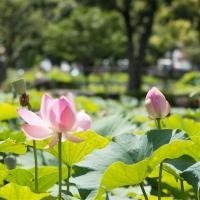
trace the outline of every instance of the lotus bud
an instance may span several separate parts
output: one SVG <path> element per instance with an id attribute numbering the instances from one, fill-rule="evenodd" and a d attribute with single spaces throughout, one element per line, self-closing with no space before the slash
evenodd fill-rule
<path id="1" fill-rule="evenodd" d="M 169 114 L 170 110 L 170 106 L 164 95 L 155 87 L 152 87 L 148 92 L 146 96 L 145 102 L 145 106 L 150 118 L 153 119 L 158 119 L 166 117 Z"/>

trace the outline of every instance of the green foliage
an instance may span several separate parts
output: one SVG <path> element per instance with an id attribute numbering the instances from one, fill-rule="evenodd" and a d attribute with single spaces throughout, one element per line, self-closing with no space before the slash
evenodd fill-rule
<path id="1" fill-rule="evenodd" d="M 39 186 L 38 191 L 41 192 L 45 192 L 49 189 L 53 187 L 58 181 L 58 168 L 55 166 L 41 166 L 43 167 L 39 167 L 38 172 L 39 176 L 38 178 Z M 17 169 L 11 170 L 8 171 L 7 174 L 6 180 L 9 182 L 17 184 L 17 185 L 26 186 L 30 187 L 30 188 L 33 192 L 35 187 L 34 176 L 34 169 L 27 170 L 18 168 Z M 63 167 L 63 177 L 62 175 L 63 180 L 67 178 L 67 166 Z"/>
<path id="2" fill-rule="evenodd" d="M 38 194 L 32 192 L 29 187 L 25 186 L 20 186 L 14 183 L 10 183 L 5 186 L 1 188 L 0 189 L 0 197 L 11 200 L 28 200 L 26 199 L 35 200 L 40 200 L 45 197 L 50 196 L 46 193 L 42 193 Z"/>
<path id="3" fill-rule="evenodd" d="M 93 129 L 98 133 L 105 137 L 108 136 L 113 137 L 119 135 L 128 133 L 132 133 L 136 128 L 136 125 L 131 122 L 128 118 L 123 116 L 122 114 L 117 114 L 119 115 L 115 115 L 107 116 L 101 119 L 96 120 L 93 125 Z"/>
<path id="4" fill-rule="evenodd" d="M 113 163 L 105 172 L 101 180 L 101 186 L 96 197 L 97 200 L 105 191 L 105 189 L 108 190 L 118 187 L 122 186 L 139 184 L 141 182 L 148 176 L 152 169 L 153 169 L 161 162 L 167 158 L 168 158 L 172 159 L 177 158 L 185 154 L 189 154 L 193 156 L 194 152 L 190 152 L 190 150 L 184 150 L 191 145 L 186 141 L 173 141 L 175 142 L 171 142 L 171 144 L 165 145 L 160 148 L 154 152 L 150 158 L 150 159 L 147 158 L 135 164 L 130 165 L 120 162 Z M 179 149 L 178 153 L 177 149 Z"/>
<path id="5" fill-rule="evenodd" d="M 30 172 L 28 170 L 22 169 L 13 169 L 15 170 L 10 170 L 8 173 L 8 175 L 6 179 L 9 183 L 10 182 L 18 184 L 16 185 L 29 186 L 33 179 L 34 179 L 34 175 Z"/>
<path id="6" fill-rule="evenodd" d="M 197 198 L 199 199 L 200 198 L 199 194 L 200 196 L 199 192 L 200 186 L 200 163 L 198 163 L 200 162 L 196 163 L 193 165 L 192 165 L 182 172 L 181 176 L 190 184 L 192 185 L 195 190 L 197 194 Z"/>
<path id="7" fill-rule="evenodd" d="M 0 164 L 0 186 L 2 186 L 4 182 L 3 182 L 7 176 L 8 172 L 7 171 L 6 166 L 1 163 Z"/>
<path id="8" fill-rule="evenodd" d="M 164 165 L 164 170 L 169 173 L 173 175 L 176 179 L 176 180 L 178 179 L 182 179 L 181 177 L 181 173 L 196 162 L 192 157 L 185 155 L 182 156 L 178 158 L 174 159 L 171 159 L 173 160 L 168 159 L 164 162 L 166 162 Z"/>
<path id="9" fill-rule="evenodd" d="M 155 63 L 155 57 L 158 56 L 163 55 L 166 51 L 170 51 L 178 47 L 181 43 L 185 48 L 187 53 L 187 49 L 193 49 L 199 41 L 199 32 L 197 26 L 193 21 L 197 21 L 198 15 L 199 5 L 197 0 L 191 0 L 187 1 L 175 0 L 169 4 L 165 4 L 164 2 L 160 3 L 160 8 L 155 20 L 154 34 L 152 36 L 150 40 L 150 46 L 154 49 L 153 56 L 149 50 L 149 52 L 153 59 Z"/>
<path id="10" fill-rule="evenodd" d="M 84 141 L 80 143 L 73 143 L 69 141 L 66 141 L 62 143 L 62 160 L 66 165 L 71 167 L 76 163 L 82 160 L 85 156 L 89 154 L 96 149 L 102 148 L 106 146 L 108 142 L 108 140 L 107 139 L 100 136 L 94 132 L 92 131 L 85 131 L 87 132 L 77 133 L 76 136 L 82 138 Z M 52 154 L 56 157 L 58 157 L 58 148 L 56 144 L 54 147 L 47 150 L 48 152 Z"/>
<path id="11" fill-rule="evenodd" d="M 5 139 L 10 139 L 14 140 L 18 142 L 23 142 L 25 141 L 25 137 L 23 133 L 21 132 L 23 131 L 15 130 L 15 128 L 10 126 L 12 125 L 10 124 L 5 122 L 1 122 L 3 123 L 0 123 L 0 141 L 7 140 Z"/>
<path id="12" fill-rule="evenodd" d="M 200 123 L 190 119 L 184 118 L 184 119 L 179 115 L 175 114 L 177 115 L 173 115 L 169 117 L 164 120 L 163 121 L 163 127 L 166 128 L 172 128 L 170 129 L 177 128 L 183 130 L 192 138 L 194 136 L 200 136 Z"/>
<path id="13" fill-rule="evenodd" d="M 65 83 L 67 83 L 71 81 L 72 81 L 72 77 L 66 73 L 61 72 L 57 69 L 59 68 L 55 68 L 49 72 L 46 76 L 49 80 L 58 81 Z"/>
<path id="14" fill-rule="evenodd" d="M 187 48 L 186 53 L 187 53 L 189 58 L 195 67 L 196 67 L 200 66 L 200 61 L 199 57 L 200 51 L 200 47 L 198 46 L 194 46 L 190 48 Z"/>
<path id="15" fill-rule="evenodd" d="M 6 139 L 8 140 L 2 141 L 0 143 L 0 152 L 10 152 L 18 154 L 23 154 L 25 153 L 27 149 L 25 145 L 25 144 L 18 142 L 14 141 L 16 140 Z"/>
<path id="16" fill-rule="evenodd" d="M 100 110 L 100 105 L 99 107 L 98 103 L 91 99 L 87 98 L 83 96 L 80 96 L 76 98 L 75 101 L 76 106 L 79 110 L 82 109 L 87 110 L 87 112 L 92 113 L 98 113 Z"/>
<path id="17" fill-rule="evenodd" d="M 1 1 L 0 6 L 0 23 L 1 27 L 0 32 L 1 39 L 0 44 L 1 47 L 5 48 L 6 63 L 8 67 L 15 67 L 24 66 L 22 67 L 31 66 L 34 62 L 37 55 L 37 51 L 41 44 L 41 27 L 45 24 L 43 19 L 41 10 L 34 9 L 33 1 L 15 0 L 17 1 Z"/>
<path id="18" fill-rule="evenodd" d="M 200 74 L 195 72 L 190 72 L 186 74 L 178 81 L 181 83 L 195 86 L 198 85 L 199 85 L 200 81 Z"/>
<path id="19" fill-rule="evenodd" d="M 98 59 L 102 59 L 110 57 L 114 58 L 119 56 L 120 54 L 124 52 L 124 48 L 120 48 L 124 42 L 124 36 L 120 30 L 121 26 L 119 16 L 114 13 L 109 13 L 101 11 L 98 7 L 88 9 L 77 5 L 68 18 L 55 23 L 51 23 L 47 26 L 47 30 L 44 34 L 46 38 L 46 42 L 44 48 L 45 52 L 54 59 L 65 59 L 71 61 L 78 61 L 86 65 L 90 65 L 95 63 Z M 115 32 L 111 31 L 115 28 Z"/>
<path id="20" fill-rule="evenodd" d="M 44 192 L 46 191 L 55 185 L 58 181 L 58 168 L 54 166 L 43 166 L 38 169 L 39 176 L 38 180 L 39 184 L 39 189 L 38 187 L 39 192 Z M 67 177 L 68 171 L 66 165 L 64 168 L 63 166 L 62 173 L 63 174 L 62 178 L 64 181 Z M 34 181 L 33 180 L 30 186 L 33 192 L 35 186 L 34 183 Z M 32 169 L 28 171 L 31 171 L 32 175 L 34 175 L 34 169 Z"/>
<path id="21" fill-rule="evenodd" d="M 17 111 L 16 113 L 17 108 L 16 106 L 6 103 L 0 103 L 0 121 L 5 120 L 6 120 L 14 118 L 18 117 L 17 116 Z"/>
<path id="22" fill-rule="evenodd" d="M 28 91 L 30 98 L 30 103 L 32 107 L 33 110 L 39 110 L 40 108 L 40 104 L 42 97 L 43 93 L 39 91 L 35 90 L 31 90 L 29 91 Z"/>
<path id="23" fill-rule="evenodd" d="M 67 186 L 66 181 L 68 173 L 70 168 L 70 193 L 66 193 L 73 199 L 89 199 L 104 200 L 107 198 L 124 200 L 129 198 L 140 199 L 144 198 L 138 186 L 142 181 L 150 199 L 157 199 L 157 179 L 159 171 L 158 167 L 161 162 L 164 162 L 163 167 L 162 189 L 163 199 L 182 199 L 182 195 L 180 187 L 180 179 L 184 184 L 185 190 L 184 194 L 186 199 L 192 199 L 199 190 L 200 133 L 199 110 L 187 109 L 176 109 L 172 108 L 172 113 L 178 113 L 161 120 L 162 130 L 149 130 L 155 127 L 154 122 L 150 120 L 145 116 L 143 106 L 138 108 L 138 102 L 133 98 L 126 96 L 121 97 L 120 101 L 110 100 L 106 100 L 96 97 L 86 97 L 81 96 L 75 99 L 78 110 L 83 109 L 93 114 L 93 126 L 91 130 L 74 134 L 85 141 L 79 144 L 66 141 L 62 142 L 63 180 L 63 196 Z M 13 200 L 18 199 L 25 199 L 29 196 L 34 199 L 56 199 L 49 195 L 55 195 L 57 190 L 58 174 L 57 164 L 58 150 L 57 145 L 49 149 L 43 149 L 51 139 L 43 141 L 37 141 L 39 172 L 39 193 L 35 194 L 34 169 L 32 146 L 32 141 L 26 141 L 25 137 L 19 129 L 19 120 L 13 119 L 18 116 L 5 119 L 0 122 L 0 197 Z M 35 111 L 39 109 L 40 101 L 42 93 L 35 90 L 30 92 Z M 16 158 L 17 164 L 16 168 L 11 170 L 7 169 L 6 158 Z M 9 103 L 7 104 L 15 107 L 16 103 L 11 104 L 10 95 L 2 97 Z"/>
<path id="24" fill-rule="evenodd" d="M 86 170 L 86 173 L 75 178 L 75 182 L 80 189 L 95 190 L 99 188 L 99 192 L 97 194 L 96 199 L 100 198 L 103 193 L 108 190 L 108 191 L 114 188 L 129 185 L 134 185 L 138 184 L 144 180 L 155 168 L 158 164 L 167 158 L 171 158 L 172 159 L 177 158 L 185 154 L 195 155 L 190 149 L 185 149 L 186 146 L 190 147 L 193 144 L 189 141 L 185 140 L 185 136 L 184 132 L 168 130 L 163 130 L 159 131 L 153 130 L 147 133 L 147 135 L 138 136 L 136 135 L 122 135 L 115 137 L 113 142 L 112 142 L 102 150 L 95 151 L 91 154 L 87 156 L 84 160 L 77 164 L 78 169 L 82 168 Z"/>
<path id="25" fill-rule="evenodd" d="M 127 33 L 125 20 L 124 16 L 125 4 L 123 0 L 110 0 L 105 2 L 97 0 L 93 1 L 89 0 L 80 1 L 70 0 L 63 2 L 57 0 L 45 1 L 36 1 L 17 0 L 13 1 L 1 1 L 0 6 L 0 53 L 6 61 L 6 67 L 28 68 L 39 65 L 39 63 L 44 57 L 48 57 L 57 65 L 64 60 L 80 63 L 88 73 L 87 69 L 95 65 L 101 67 L 105 58 L 109 60 L 109 65 L 116 66 L 116 59 L 127 58 Z M 194 64 L 195 66 L 199 64 L 198 54 L 199 50 L 199 7 L 198 0 L 153 1 L 147 5 L 148 1 L 130 1 L 130 24 L 133 26 L 131 35 L 133 36 L 134 56 L 137 57 L 143 50 L 148 52 L 147 58 L 141 58 L 141 62 L 155 65 L 157 59 L 164 55 L 166 51 L 171 51 L 181 43 L 186 46 L 186 51 Z M 50 79 L 62 81 L 67 84 L 72 78 L 66 74 L 58 75 L 57 70 L 45 75 Z M 107 83 L 113 78 L 119 82 L 127 81 L 127 76 L 122 77 L 102 75 Z M 155 3 L 152 11 L 155 16 L 153 19 L 153 30 L 146 31 L 147 25 L 151 25 L 149 13 L 151 6 Z M 125 86 L 109 86 L 109 92 L 115 92 L 122 93 L 126 90 Z M 99 87 L 92 83 L 87 89 L 104 93 L 106 89 L 103 86 Z M 33 73 L 28 73 L 29 80 L 34 80 Z M 142 39 L 149 33 L 150 38 Z"/>

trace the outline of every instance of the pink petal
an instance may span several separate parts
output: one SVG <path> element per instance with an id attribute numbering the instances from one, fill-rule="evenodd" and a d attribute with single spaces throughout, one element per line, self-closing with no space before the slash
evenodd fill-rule
<path id="1" fill-rule="evenodd" d="M 49 138 L 52 134 L 50 130 L 44 127 L 40 126 L 25 124 L 23 125 L 22 126 L 22 130 L 26 136 L 27 138 L 35 140 L 43 140 Z"/>
<path id="2" fill-rule="evenodd" d="M 91 119 L 89 115 L 85 113 L 86 112 L 82 110 L 78 112 L 77 115 L 77 128 L 79 128 L 83 130 L 83 131 L 87 130 L 91 128 L 91 123 L 92 123 Z"/>
<path id="3" fill-rule="evenodd" d="M 62 97 L 54 102 L 50 111 L 50 120 L 53 127 L 55 129 L 60 132 L 65 132 L 71 130 L 76 120 L 76 114 L 75 109 L 72 102 L 70 102 L 65 96 Z"/>
<path id="4" fill-rule="evenodd" d="M 152 104 L 151 99 L 146 99 L 145 102 L 145 107 L 148 113 L 150 118 L 154 119 L 159 118 L 159 116 L 154 109 L 153 105 Z"/>
<path id="5" fill-rule="evenodd" d="M 43 121 L 44 119 L 48 124 L 49 122 L 49 114 L 52 103 L 53 105 L 54 99 L 52 97 L 47 94 L 44 94 L 42 98 L 41 106 L 40 111 Z"/>
<path id="6" fill-rule="evenodd" d="M 163 117 L 166 117 L 170 112 L 170 105 L 168 101 L 166 101 L 166 107 L 165 111 L 163 115 Z"/>
<path id="7" fill-rule="evenodd" d="M 75 136 L 74 135 L 69 133 L 65 133 L 65 137 L 70 141 L 75 143 L 79 143 L 84 141 L 84 139 L 79 138 Z"/>
<path id="8" fill-rule="evenodd" d="M 26 109 L 21 108 L 17 110 L 17 112 L 23 120 L 29 124 L 34 125 L 41 126 L 45 126 L 44 123 L 40 117 L 33 112 L 30 111 Z"/>

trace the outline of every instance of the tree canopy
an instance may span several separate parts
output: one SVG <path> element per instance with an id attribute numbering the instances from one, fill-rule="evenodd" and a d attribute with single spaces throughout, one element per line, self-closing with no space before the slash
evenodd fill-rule
<path id="1" fill-rule="evenodd" d="M 195 65 L 199 65 L 200 62 L 198 57 L 200 50 L 200 5 L 199 0 L 167 0 L 163 1 L 159 0 L 144 1 L 136 0 L 70 0 L 66 1 L 52 0 L 32 0 L 28 1 L 24 0 L 2 0 L 0 3 L 0 59 L 5 61 L 7 67 L 23 68 L 35 66 L 44 58 L 48 58 L 55 64 L 59 64 L 63 61 L 76 62 L 88 67 L 101 64 L 104 59 L 109 59 L 113 61 L 120 59 L 128 58 L 129 62 L 130 88 L 140 88 L 141 76 L 144 67 L 155 64 L 158 58 L 162 57 L 167 51 L 171 51 L 180 44 L 186 47 L 189 56 Z"/>

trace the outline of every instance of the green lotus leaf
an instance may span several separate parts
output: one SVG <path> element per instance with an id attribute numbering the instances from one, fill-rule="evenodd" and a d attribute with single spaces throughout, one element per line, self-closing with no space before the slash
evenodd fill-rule
<path id="1" fill-rule="evenodd" d="M 137 126 L 132 122 L 130 120 L 128 117 L 124 117 L 121 113 L 121 115 L 116 115 L 116 114 L 114 115 L 106 116 L 106 117 L 99 119 L 94 122 L 93 127 L 92 129 L 103 136 L 109 136 L 113 137 L 119 135 L 130 133 L 132 133 L 135 129 L 136 131 Z"/>
<path id="2" fill-rule="evenodd" d="M 0 188 L 0 197 L 10 200 L 40 200 L 45 197 L 49 196 L 49 194 L 47 193 L 37 193 L 37 194 L 32 192 L 29 187 L 25 186 L 21 186 L 14 183 L 10 183 L 6 185 L 5 186 Z"/>
<path id="3" fill-rule="evenodd" d="M 63 142 L 62 145 L 62 161 L 69 166 L 73 166 L 76 163 L 80 162 L 86 155 L 90 154 L 93 150 L 98 149 L 105 147 L 108 143 L 108 140 L 99 135 L 94 132 L 90 130 L 89 131 L 78 133 L 77 132 L 76 136 L 81 138 L 85 140 L 84 141 L 80 143 L 75 143 L 68 141 Z M 56 157 L 58 157 L 58 147 L 56 144 L 54 147 L 47 150 L 48 152 L 52 154 Z"/>
<path id="4" fill-rule="evenodd" d="M 3 185 L 3 182 L 7 176 L 8 172 L 8 171 L 5 165 L 1 163 L 0 164 L 0 185 Z"/>
<path id="5" fill-rule="evenodd" d="M 58 181 L 58 167 L 54 166 L 42 166 L 38 168 L 38 191 L 41 192 L 45 192 L 50 188 L 54 186 Z M 23 169 L 18 169 L 10 170 L 6 179 L 8 182 L 12 182 L 17 184 L 19 185 L 26 186 L 30 187 L 33 192 L 35 188 L 34 175 L 34 168 L 29 170 Z M 67 174 L 68 174 L 66 165 L 65 167 L 64 165 L 62 171 L 62 176 L 63 180 L 67 178 Z"/>
<path id="6" fill-rule="evenodd" d="M 14 119 L 15 117 L 16 119 L 18 115 L 17 114 L 16 109 L 17 111 L 17 106 L 6 103 L 0 103 L 0 121 Z"/>
<path id="7" fill-rule="evenodd" d="M 156 166 L 166 159 L 172 159 L 177 158 L 185 154 L 193 155 L 193 152 L 190 152 L 190 148 L 186 147 L 191 147 L 192 143 L 191 141 L 181 141 L 176 140 L 178 141 L 173 141 L 170 143 L 162 146 L 155 151 L 150 157 L 143 160 L 134 164 L 127 164 L 120 162 L 113 163 L 113 164 L 109 166 L 103 175 L 101 181 L 100 187 L 95 199 L 98 199 L 105 191 L 110 190 L 117 187 L 129 185 L 135 185 L 141 183 L 150 173 Z"/>
<path id="8" fill-rule="evenodd" d="M 200 122 L 195 121 L 191 119 L 183 118 L 182 119 L 181 115 L 175 114 L 163 120 L 162 119 L 162 124 L 164 128 L 175 129 L 179 128 L 177 129 L 184 130 L 188 135 L 188 136 L 192 137 L 193 136 L 200 136 Z"/>
<path id="9" fill-rule="evenodd" d="M 184 179 L 185 180 L 190 184 L 192 185 L 197 195 L 198 200 L 200 197 L 200 162 L 198 162 L 189 167 L 181 173 L 181 175 Z"/>
<path id="10" fill-rule="evenodd" d="M 58 167 L 54 166 L 43 166 L 38 168 L 38 191 L 40 192 L 44 192 L 46 191 L 55 185 L 58 181 Z M 63 180 L 67 178 L 68 173 L 67 169 L 68 170 L 66 166 L 63 166 L 62 169 L 62 178 Z M 33 180 L 30 185 L 30 189 L 31 188 L 34 192 L 35 184 Z M 34 169 L 30 169 L 32 170 L 28 170 L 32 173 L 33 176 L 34 174 Z"/>
<path id="11" fill-rule="evenodd" d="M 8 139 L 4 141 L 0 141 L 0 152 L 10 152 L 18 154 L 22 154 L 26 153 L 27 149 L 25 145 L 26 144 L 24 144 L 20 142 L 15 142 L 17 141 L 10 139 Z"/>
<path id="12" fill-rule="evenodd" d="M 103 149 L 95 151 L 91 154 L 86 157 L 86 158 L 76 165 L 78 173 L 80 169 L 84 169 L 80 175 L 80 176 L 74 178 L 74 182 L 79 188 L 87 190 L 95 190 L 99 187 L 99 192 L 96 199 L 100 198 L 103 193 L 108 190 L 108 191 L 116 187 L 139 184 L 141 182 L 150 174 L 159 163 L 168 158 L 176 158 L 186 153 L 187 146 L 189 147 L 193 144 L 192 141 L 186 140 L 187 136 L 184 131 L 174 130 L 166 130 L 150 130 L 147 134 L 143 135 L 135 135 L 131 134 L 121 135 L 114 138 L 112 142 Z M 176 151 L 180 148 L 185 150 Z"/>
<path id="13" fill-rule="evenodd" d="M 15 183 L 19 185 L 26 186 L 30 186 L 30 184 L 33 180 L 34 179 L 34 175 L 30 172 L 28 170 L 22 169 L 12 169 L 14 170 L 9 170 L 9 171 L 8 175 L 6 179 L 9 182 L 11 182 Z"/>

